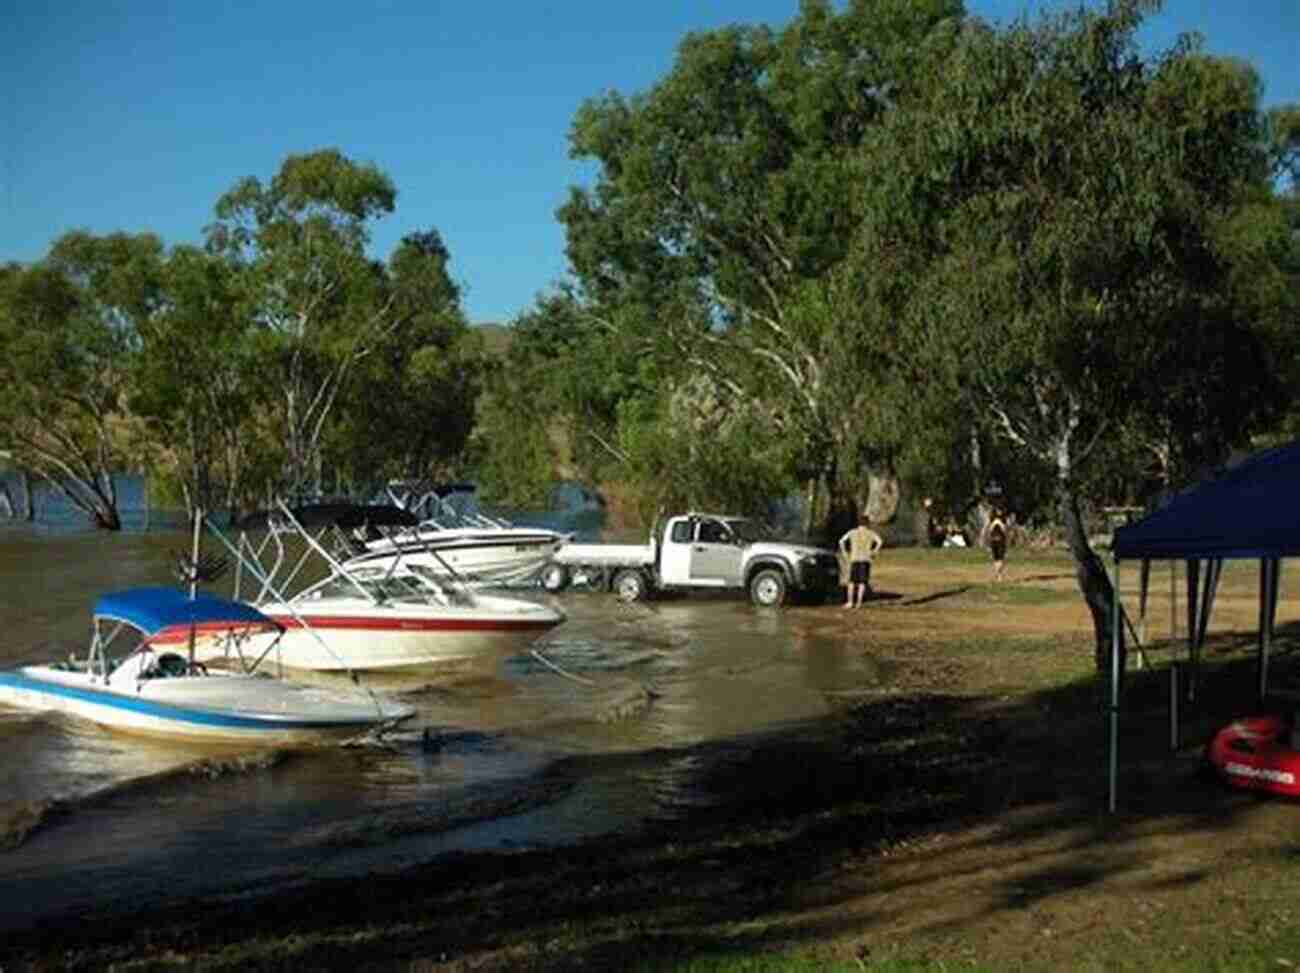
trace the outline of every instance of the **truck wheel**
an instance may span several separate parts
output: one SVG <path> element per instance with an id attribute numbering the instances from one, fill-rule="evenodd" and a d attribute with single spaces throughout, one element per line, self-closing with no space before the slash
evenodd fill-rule
<path id="1" fill-rule="evenodd" d="M 540 579 L 542 587 L 549 592 L 559 592 L 565 589 L 571 581 L 569 570 L 564 564 L 550 563 L 543 568 Z"/>
<path id="2" fill-rule="evenodd" d="M 645 577 L 641 571 L 627 567 L 617 572 L 613 579 L 612 588 L 619 600 L 629 603 L 641 600 L 646 596 L 647 588 Z"/>
<path id="3" fill-rule="evenodd" d="M 749 589 L 751 600 L 755 605 L 768 607 L 783 605 L 787 592 L 787 585 L 784 575 L 778 569 L 766 568 L 756 573 L 750 581 Z"/>

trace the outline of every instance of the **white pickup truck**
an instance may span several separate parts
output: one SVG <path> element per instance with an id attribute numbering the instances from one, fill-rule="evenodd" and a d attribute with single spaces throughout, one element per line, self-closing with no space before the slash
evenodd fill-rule
<path id="1" fill-rule="evenodd" d="M 691 512 L 670 517 L 653 531 L 646 545 L 563 543 L 543 570 L 540 578 L 547 591 L 560 591 L 573 582 L 613 591 L 622 601 L 636 601 L 656 591 L 744 589 L 756 605 L 779 606 L 795 593 L 820 599 L 837 590 L 840 583 L 839 563 L 834 551 L 772 539 L 760 522 L 737 516 Z"/>

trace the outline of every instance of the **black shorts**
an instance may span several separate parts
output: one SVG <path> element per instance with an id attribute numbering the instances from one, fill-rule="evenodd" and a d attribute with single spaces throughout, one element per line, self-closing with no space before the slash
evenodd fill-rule
<path id="1" fill-rule="evenodd" d="M 990 545 L 991 549 L 992 559 L 995 561 L 1001 561 L 1005 559 L 1006 546 L 1005 541 L 1000 542 L 995 541 Z"/>
<path id="2" fill-rule="evenodd" d="M 852 561 L 850 568 L 850 583 L 857 584 L 869 584 L 872 565 L 870 561 Z"/>

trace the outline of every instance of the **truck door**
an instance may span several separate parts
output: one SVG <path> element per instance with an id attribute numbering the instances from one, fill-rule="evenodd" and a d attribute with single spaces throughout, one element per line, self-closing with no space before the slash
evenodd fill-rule
<path id="1" fill-rule="evenodd" d="M 690 563 L 690 580 L 692 584 L 714 586 L 739 586 L 740 579 L 741 548 L 725 524 L 710 518 L 704 518 L 697 521 L 695 541 L 691 548 Z"/>
<path id="2" fill-rule="evenodd" d="M 694 519 L 686 516 L 679 516 L 671 519 L 666 526 L 660 543 L 658 568 L 660 583 L 666 585 L 682 585 L 688 583 L 690 574 L 690 562 L 695 525 Z"/>

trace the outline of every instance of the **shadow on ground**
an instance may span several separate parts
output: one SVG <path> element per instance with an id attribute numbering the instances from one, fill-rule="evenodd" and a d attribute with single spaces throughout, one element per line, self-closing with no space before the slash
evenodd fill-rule
<path id="1" fill-rule="evenodd" d="M 819 944 L 903 928 L 939 935 L 991 916 L 1010 917 L 1149 868 L 1154 853 L 1137 836 L 1156 841 L 1230 830 L 1257 799 L 1224 790 L 1202 773 L 1198 749 L 1218 725 L 1254 707 L 1255 666 L 1246 637 L 1230 634 L 1211 641 L 1178 752 L 1169 747 L 1167 669 L 1131 673 L 1121 727 L 1120 812 L 1107 815 L 1103 691 L 1096 680 L 1013 699 L 951 695 L 935 691 L 891 694 L 841 707 L 832 716 L 732 747 L 726 742 L 641 755 L 646 760 L 700 767 L 692 786 L 713 799 L 707 808 L 668 809 L 642 834 L 563 849 L 450 855 L 399 875 L 306 885 L 292 896 L 195 903 L 139 915 L 90 915 L 57 930 L 31 930 L 0 947 L 16 961 L 97 966 L 123 961 L 200 962 L 207 968 L 394 968 L 569 970 L 633 968 L 651 955 L 664 964 L 699 956 Z M 1194 887 L 1208 875 L 1192 866 L 1161 878 L 1165 888 Z M 978 880 L 986 893 L 962 900 L 962 889 Z M 580 776 L 593 768 L 569 765 L 555 771 Z M 902 857 L 908 868 L 887 868 Z"/>

